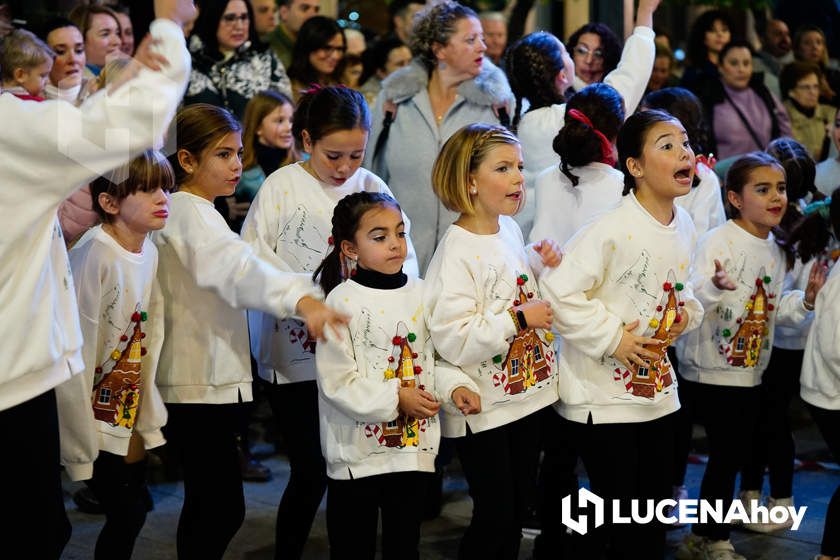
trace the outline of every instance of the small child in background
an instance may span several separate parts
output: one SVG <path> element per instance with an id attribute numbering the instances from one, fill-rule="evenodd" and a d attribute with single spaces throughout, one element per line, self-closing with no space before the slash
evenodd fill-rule
<path id="1" fill-rule="evenodd" d="M 0 76 L 2 76 L 2 90 L 25 100 L 44 101 L 45 90 L 48 82 L 53 63 L 54 53 L 46 44 L 29 31 L 17 28 L 4 38 L 0 55 Z"/>
<path id="2" fill-rule="evenodd" d="M 802 325 L 814 308 L 814 300 L 825 280 L 824 267 L 816 266 L 811 269 L 805 290 L 785 290 L 784 282 L 789 261 L 784 248 L 778 242 L 772 231 L 779 226 L 788 207 L 784 169 L 776 159 L 763 152 L 752 152 L 737 159 L 728 170 L 725 181 L 727 201 L 734 218 L 706 234 L 698 244 L 690 281 L 706 310 L 701 327 L 678 341 L 677 351 L 683 383 L 690 385 L 699 418 L 706 430 L 710 452 L 700 491 L 700 500 L 721 500 L 727 509 L 733 498 L 738 471 L 750 455 L 759 409 L 762 377 L 769 362 L 777 324 Z M 695 524 L 678 552 L 683 559 L 718 557 L 742 559 L 729 540 L 730 528 L 727 524 L 711 522 L 706 524 Z M 749 512 L 758 505 L 753 498 L 743 505 Z"/>
<path id="3" fill-rule="evenodd" d="M 327 463 L 328 484 L 327 517 L 331 559 L 374 559 L 376 552 L 377 525 L 380 509 L 382 518 L 382 554 L 384 559 L 417 560 L 424 497 L 440 441 L 441 432 L 438 414 L 442 402 L 465 415 L 481 412 L 477 385 L 458 368 L 435 366 L 434 351 L 422 312 L 423 281 L 402 271 L 407 252 L 407 233 L 403 215 L 396 201 L 386 193 L 362 191 L 342 198 L 335 208 L 332 220 L 333 247 L 314 274 L 327 294 L 327 304 L 353 318 L 340 339 L 330 336 L 319 346 L 316 354 L 322 446 Z"/>
<path id="4" fill-rule="evenodd" d="M 146 234 L 164 227 L 168 214 L 168 194 L 175 186 L 175 174 L 166 158 L 157 151 L 146 151 L 127 164 L 91 182 L 93 204 L 103 223 L 92 229 L 69 253 L 84 339 L 82 353 L 86 370 L 56 388 L 61 438 L 62 461 L 71 480 L 85 480 L 104 510 L 106 520 L 96 543 L 95 558 L 129 558 L 146 517 L 147 505 L 146 472 L 146 450 L 165 444 L 161 429 L 166 422 L 167 412 L 155 383 L 156 370 L 163 337 L 163 308 L 156 278 L 158 252 Z"/>
<path id="5" fill-rule="evenodd" d="M 525 248 L 519 227 L 512 217 L 524 203 L 524 184 L 522 154 L 518 139 L 505 128 L 477 123 L 459 129 L 444 145 L 432 169 L 432 183 L 436 195 L 447 209 L 461 214 L 442 237 L 427 271 L 423 310 L 436 352 L 446 361 L 458 367 L 480 387 L 482 412 L 464 418 L 444 416 L 449 423 L 445 435 L 457 438 L 455 443 L 473 501 L 473 517 L 460 542 L 460 558 L 516 559 L 519 552 L 523 522 L 535 496 L 539 451 L 539 411 L 556 401 L 557 362 L 551 342 L 552 311 L 540 297 L 535 275 L 545 266 L 557 266 L 561 259 L 557 244 L 547 239 Z"/>
<path id="6" fill-rule="evenodd" d="M 612 524 L 613 500 L 620 500 L 626 512 L 632 499 L 658 501 L 670 497 L 675 415 L 680 407 L 676 389 L 677 381 L 665 350 L 680 334 L 699 325 L 704 312 L 686 281 L 696 239 L 695 228 L 688 214 L 674 202 L 690 190 L 696 165 L 686 131 L 675 117 L 661 111 L 643 111 L 629 116 L 617 135 L 618 162 L 624 175 L 624 196 L 618 207 L 602 215 L 582 229 L 564 246 L 565 256 L 560 266 L 544 273 L 539 282 L 542 292 L 555 310 L 556 330 L 563 338 L 558 383 L 560 399 L 555 407 L 566 422 L 585 466 L 593 492 L 606 501 L 606 523 L 587 537 L 573 558 L 601 558 L 608 547 L 622 551 L 617 556 L 625 558 L 664 558 L 665 549 L 665 527 L 659 523 Z M 563 495 L 547 497 L 559 501 Z"/>
<path id="7" fill-rule="evenodd" d="M 536 214 L 529 240 L 551 238 L 563 245 L 585 224 L 598 215 L 618 205 L 622 198 L 623 174 L 615 168 L 614 144 L 619 129 L 625 118 L 623 99 L 613 87 L 600 82 L 586 87 L 572 97 L 566 105 L 563 126 L 554 138 L 553 146 L 561 162 L 544 170 L 535 180 Z M 563 219 L 558 219 L 557 212 L 563 212 Z"/>
<path id="8" fill-rule="evenodd" d="M 835 460 L 840 462 L 840 328 L 840 267 L 834 266 L 826 282 L 815 301 L 815 316 L 806 343 L 800 383 L 800 393 L 832 454 Z M 814 560 L 831 560 L 840 557 L 840 486 L 837 486 L 831 496 L 826 514 L 820 553 Z M 840 187 L 829 198 L 818 203 L 818 207 L 812 207 L 814 213 L 830 225 L 835 239 L 840 238 Z"/>

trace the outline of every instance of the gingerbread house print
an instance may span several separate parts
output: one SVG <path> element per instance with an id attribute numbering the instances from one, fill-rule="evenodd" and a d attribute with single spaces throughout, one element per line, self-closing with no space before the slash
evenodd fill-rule
<path id="1" fill-rule="evenodd" d="M 506 356 L 501 362 L 501 367 L 506 378 L 505 392 L 509 394 L 520 394 L 539 382 L 548 378 L 550 374 L 550 367 L 548 363 L 545 344 L 540 338 L 536 329 L 528 328 L 518 332 L 510 345 Z M 513 301 L 513 306 L 518 306 L 527 302 L 533 297 L 533 292 L 525 292 L 525 284 L 528 279 L 527 275 L 523 274 L 517 278 L 518 292 L 518 298 Z M 550 333 L 546 333 L 546 337 L 549 342 L 551 337 Z"/>
<path id="2" fill-rule="evenodd" d="M 422 371 L 422 367 L 414 364 L 418 356 L 412 349 L 410 344 L 416 340 L 416 335 L 410 332 L 405 336 L 396 335 L 392 340 L 395 351 L 388 359 L 389 366 L 385 373 L 385 379 L 399 378 L 401 387 L 417 387 L 417 377 Z M 400 414 L 395 420 L 382 424 L 381 429 L 380 442 L 387 447 L 394 447 L 419 446 L 420 422 L 415 418 Z"/>
<path id="3" fill-rule="evenodd" d="M 668 280 L 663 283 L 660 301 L 656 308 L 657 315 L 649 320 L 649 327 L 655 329 L 651 337 L 663 341 L 661 345 L 649 349 L 657 353 L 657 358 L 650 360 L 645 360 L 646 366 L 638 366 L 632 371 L 629 381 L 629 389 L 634 395 L 653 399 L 656 393 L 673 384 L 673 377 L 670 364 L 667 358 L 667 349 L 672 341 L 670 332 L 673 325 L 683 320 L 679 308 L 684 306 L 684 302 L 679 298 L 679 294 L 684 288 L 683 283 L 675 282 L 673 271 L 669 271 Z"/>
<path id="4" fill-rule="evenodd" d="M 142 384 L 141 377 L 142 356 L 147 352 L 142 345 L 142 341 L 146 334 L 142 332 L 141 323 L 146 320 L 146 312 L 136 312 L 132 314 L 133 331 L 129 340 L 128 335 L 122 335 L 120 341 L 126 343 L 123 350 L 115 349 L 109 359 L 115 362 L 110 372 L 102 375 L 103 367 L 97 367 L 95 371 L 97 376 L 101 376 L 94 386 L 92 394 L 92 404 L 95 419 L 116 426 L 121 426 L 131 430 L 135 422 L 138 409 Z"/>
<path id="5" fill-rule="evenodd" d="M 745 306 L 744 314 L 736 320 L 738 327 L 733 337 L 730 329 L 723 329 L 722 334 L 723 338 L 728 340 L 722 350 L 729 364 L 736 367 L 754 367 L 758 362 L 765 337 L 768 332 L 767 324 L 770 312 L 774 310 L 774 305 L 768 300 L 775 299 L 775 294 L 768 294 L 765 288 L 771 282 L 771 278 L 765 275 L 763 267 L 756 281 L 754 290 Z"/>

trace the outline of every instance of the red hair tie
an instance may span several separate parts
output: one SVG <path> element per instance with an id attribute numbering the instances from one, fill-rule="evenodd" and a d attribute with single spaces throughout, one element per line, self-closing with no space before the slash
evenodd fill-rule
<path id="1" fill-rule="evenodd" d="M 717 161 L 713 154 L 710 153 L 708 156 L 701 154 L 696 156 L 695 160 L 696 164 L 702 163 L 710 169 L 714 169 L 715 165 L 716 165 Z"/>
<path id="2" fill-rule="evenodd" d="M 592 129 L 599 139 L 601 146 L 601 158 L 600 162 L 608 165 L 612 167 L 616 166 L 616 160 L 613 154 L 613 149 L 612 144 L 608 138 L 600 131 L 596 129 L 590 119 L 580 111 L 576 109 L 570 109 L 567 113 L 570 117 L 582 123 Z"/>
<path id="3" fill-rule="evenodd" d="M 308 89 L 307 89 L 303 91 L 303 95 L 310 95 L 316 93 L 324 87 L 317 83 L 310 83 Z"/>

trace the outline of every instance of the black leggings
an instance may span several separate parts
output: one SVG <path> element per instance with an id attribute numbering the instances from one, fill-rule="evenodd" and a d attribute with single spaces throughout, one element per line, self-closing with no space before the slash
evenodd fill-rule
<path id="1" fill-rule="evenodd" d="M 290 466 L 290 477 L 278 507 L 275 541 L 275 559 L 280 560 L 301 558 L 312 524 L 327 487 L 326 468 L 320 445 L 318 401 L 318 390 L 315 380 L 285 384 L 263 384 L 280 433 L 286 444 Z"/>
<path id="2" fill-rule="evenodd" d="M 828 410 L 807 404 L 809 410 L 836 462 L 840 462 L 840 410 Z M 834 491 L 827 509 L 821 547 L 821 554 L 832 557 L 840 556 L 840 485 Z"/>
<path id="3" fill-rule="evenodd" d="M 96 560 L 127 560 L 131 558 L 136 539 L 145 522 L 147 510 L 146 461 L 127 464 L 122 456 L 101 451 L 94 464 L 93 478 L 86 482 L 102 506 L 106 517 L 105 523 L 96 542 L 95 553 Z"/>
<path id="4" fill-rule="evenodd" d="M 799 382 L 804 350 L 787 350 L 774 347 L 769 363 L 762 377 L 760 409 L 753 439 L 752 453 L 742 471 L 741 490 L 761 490 L 765 467 L 769 467 L 770 495 L 774 498 L 787 498 L 793 496 L 793 483 L 795 448 L 790 419 L 790 403 L 799 393 Z"/>
<path id="5" fill-rule="evenodd" d="M 205 560 L 220 559 L 244 520 L 245 508 L 242 479 L 236 439 L 241 403 L 228 404 L 167 404 L 168 420 L 164 432 L 170 446 L 183 466 L 185 494 L 177 531 L 177 556 L 183 560 L 201 559 Z"/>

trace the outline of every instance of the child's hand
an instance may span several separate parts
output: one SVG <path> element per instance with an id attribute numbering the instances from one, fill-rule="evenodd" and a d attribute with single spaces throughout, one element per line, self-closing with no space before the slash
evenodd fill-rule
<path id="1" fill-rule="evenodd" d="M 636 335 L 631 332 L 639 325 L 639 319 L 631 323 L 624 326 L 624 330 L 619 344 L 612 356 L 623 364 L 629 369 L 634 369 L 634 365 L 646 366 L 645 358 L 652 361 L 658 357 L 658 354 L 644 347 L 647 346 L 662 345 L 662 341 L 655 338 L 645 337 Z"/>
<path id="2" fill-rule="evenodd" d="M 424 419 L 434 416 L 439 411 L 440 405 L 431 394 L 424 390 L 414 387 L 401 387 L 399 391 L 399 409 L 405 414 L 417 419 Z"/>
<path id="3" fill-rule="evenodd" d="M 153 46 L 157 45 L 160 42 L 147 34 L 136 49 L 134 56 L 130 62 L 121 70 L 113 81 L 109 81 L 107 88 L 111 94 L 123 85 L 138 75 L 141 69 L 145 67 L 153 71 L 159 71 L 169 64 L 168 60 L 164 56 L 153 50 Z"/>
<path id="4" fill-rule="evenodd" d="M 669 333 L 672 339 L 675 339 L 683 333 L 688 323 L 689 314 L 684 308 L 678 312 L 679 322 L 674 322 L 671 327 Z"/>
<path id="5" fill-rule="evenodd" d="M 712 278 L 712 283 L 720 290 L 727 290 L 731 291 L 736 289 L 736 285 L 730 278 L 728 274 L 719 260 L 715 259 L 714 261 L 715 267 L 715 272 Z"/>
<path id="6" fill-rule="evenodd" d="M 455 389 L 452 393 L 452 399 L 456 407 L 460 410 L 463 415 L 476 414 L 481 412 L 481 408 L 480 395 L 467 388 L 462 386 Z"/>
<path id="7" fill-rule="evenodd" d="M 820 262 L 816 262 L 811 269 L 807 286 L 805 292 L 805 303 L 807 308 L 813 309 L 816 297 L 825 283 L 827 274 L 827 269 L 826 265 Z"/>
<path id="8" fill-rule="evenodd" d="M 325 334 L 325 325 L 329 325 L 335 335 L 341 340 L 341 334 L 338 328 L 339 326 L 348 324 L 350 317 L 340 313 L 325 305 L 324 303 L 309 296 L 305 296 L 298 301 L 296 312 L 305 321 L 309 334 L 316 340 L 323 339 Z"/>
<path id="9" fill-rule="evenodd" d="M 553 319 L 553 313 L 550 304 L 542 300 L 535 299 L 514 308 L 515 311 L 519 310 L 523 312 L 528 328 L 550 329 Z"/>
<path id="10" fill-rule="evenodd" d="M 562 253 L 559 245 L 554 239 L 545 239 L 533 245 L 534 250 L 540 255 L 544 266 L 552 268 L 558 267 L 562 260 Z"/>

